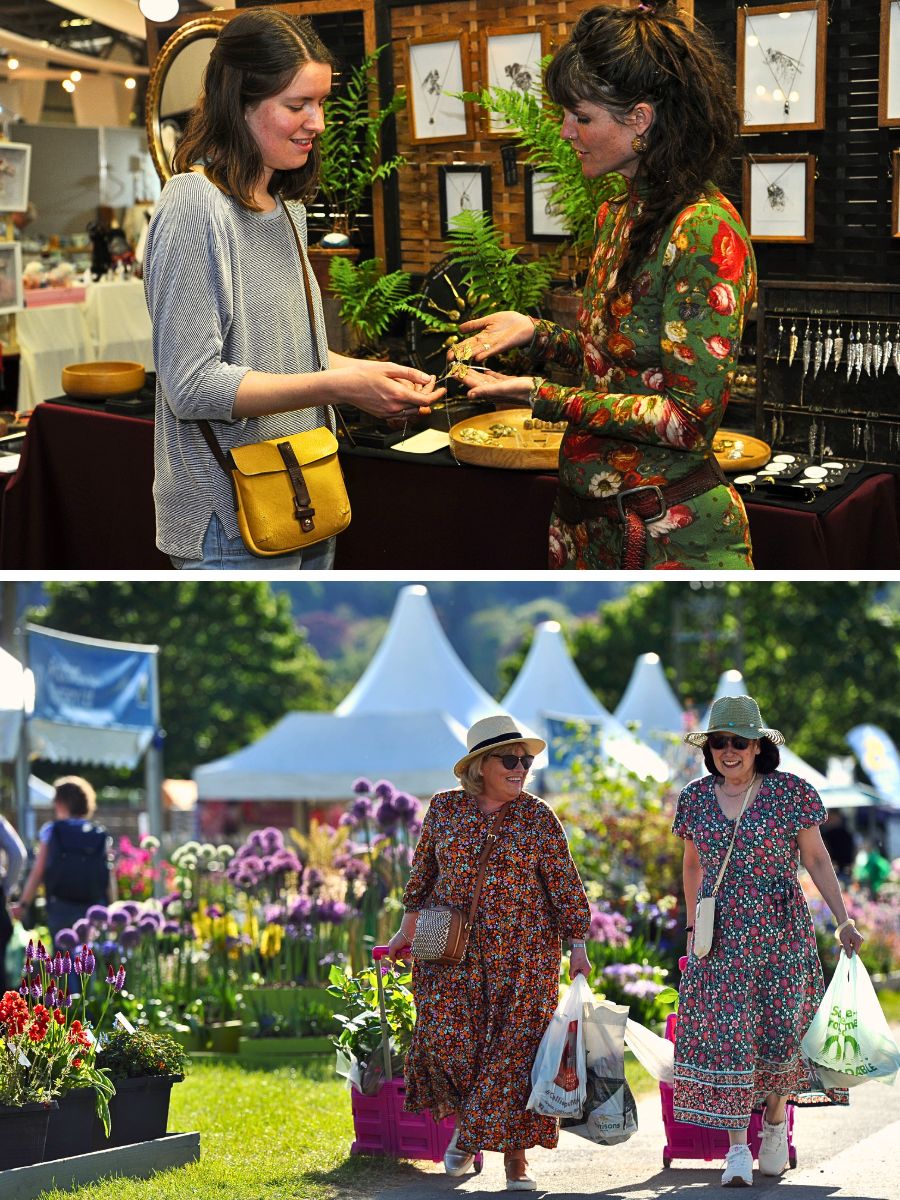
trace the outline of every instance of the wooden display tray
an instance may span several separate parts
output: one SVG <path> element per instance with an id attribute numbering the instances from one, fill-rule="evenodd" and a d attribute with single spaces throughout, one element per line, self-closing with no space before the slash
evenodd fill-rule
<path id="1" fill-rule="evenodd" d="M 741 433 L 719 428 L 713 439 L 713 451 L 722 470 L 726 473 L 739 473 L 762 466 L 771 459 L 771 447 L 760 439 Z M 740 458 L 727 457 L 734 447 L 724 444 L 730 442 L 743 442 L 743 453 Z"/>
<path id="2" fill-rule="evenodd" d="M 550 471 L 557 471 L 562 431 L 544 431 L 525 428 L 525 420 L 533 420 L 530 408 L 510 408 L 474 415 L 454 424 L 449 431 L 451 453 L 460 461 L 479 466 Z M 461 430 L 474 428 L 486 433 L 496 424 L 509 425 L 515 430 L 514 434 L 501 437 L 492 445 L 474 444 L 460 439 Z"/>

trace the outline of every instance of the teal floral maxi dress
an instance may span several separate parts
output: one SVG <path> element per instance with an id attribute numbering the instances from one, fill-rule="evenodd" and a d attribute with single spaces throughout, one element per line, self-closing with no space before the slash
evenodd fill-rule
<path id="1" fill-rule="evenodd" d="M 436 1121 L 457 1112 L 460 1150 L 506 1151 L 534 1146 L 556 1147 L 558 1122 L 525 1109 L 531 1089 L 530 1073 L 538 1047 L 558 1002 L 561 937 L 585 937 L 590 925 L 589 906 L 561 824 L 545 802 L 524 791 L 509 806 L 486 871 L 483 888 L 465 957 L 457 966 L 414 961 L 412 982 L 418 1016 L 405 1068 L 406 1110 L 430 1109 Z M 426 815 L 403 900 L 406 911 L 417 911 L 429 903 L 468 909 L 476 879 L 478 858 L 494 817 L 482 814 L 473 798 L 461 789 L 435 794 Z"/>
<path id="2" fill-rule="evenodd" d="M 603 178 L 605 198 L 598 212 L 595 249 L 583 297 L 577 334 L 545 321 L 535 321 L 535 337 L 525 356 L 531 362 L 551 361 L 582 376 L 580 386 L 565 386 L 544 380 L 537 385 L 533 415 L 544 420 L 569 422 L 560 448 L 560 485 L 582 499 L 602 499 L 644 484 L 667 486 L 693 473 L 712 456 L 712 442 L 724 416 L 738 356 L 744 316 L 755 292 L 755 262 L 749 237 L 734 207 L 712 186 L 677 216 L 627 293 L 605 305 L 627 250 L 630 231 L 642 203 L 639 188 L 615 172 Z M 734 489 L 722 483 L 696 498 L 670 506 L 662 520 L 646 523 L 647 539 L 643 567 L 649 569 L 752 569 L 749 528 L 742 502 Z M 557 506 L 551 519 L 549 557 L 550 568 L 615 569 L 622 565 L 626 529 L 618 519 L 601 516 L 572 525 L 562 519 Z"/>
<path id="3" fill-rule="evenodd" d="M 799 1105 L 848 1103 L 846 1089 L 822 1090 L 800 1053 L 800 1043 L 813 1018 L 825 988 L 810 915 L 797 879 L 799 830 L 824 822 L 827 813 L 815 789 L 794 774 L 776 771 L 764 776 L 756 797 L 742 816 L 732 854 L 716 899 L 715 930 L 711 952 L 701 960 L 691 953 L 681 980 L 675 1050 L 674 1113 L 678 1121 L 719 1129 L 743 1129 L 772 1090 Z M 679 798 L 673 829 L 680 838 L 692 838 L 703 869 L 700 896 L 709 896 L 732 836 L 735 823 L 724 816 L 713 789 L 712 774 L 688 784 Z"/>

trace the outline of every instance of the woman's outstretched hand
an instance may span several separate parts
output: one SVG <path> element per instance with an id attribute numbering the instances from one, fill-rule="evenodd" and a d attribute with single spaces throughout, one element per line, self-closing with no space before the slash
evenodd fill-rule
<path id="1" fill-rule="evenodd" d="M 460 333 L 465 334 L 465 339 L 455 344 L 448 355 L 460 361 L 480 362 L 490 356 L 530 344 L 534 334 L 534 324 L 528 316 L 512 311 L 500 311 L 466 322 L 459 326 Z"/>
<path id="2" fill-rule="evenodd" d="M 436 386 L 435 376 L 427 374 L 415 368 L 391 362 L 360 360 L 358 365 L 335 367 L 329 373 L 331 383 L 339 386 L 342 400 L 378 418 L 404 420 L 429 413 L 433 404 L 444 397 L 447 389 Z"/>

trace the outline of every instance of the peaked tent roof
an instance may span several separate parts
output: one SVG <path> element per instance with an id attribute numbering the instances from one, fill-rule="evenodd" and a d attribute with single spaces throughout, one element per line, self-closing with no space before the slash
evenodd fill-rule
<path id="1" fill-rule="evenodd" d="M 829 788 L 828 778 L 784 745 L 779 747 L 780 769 L 797 775 L 804 779 L 818 791 Z M 723 672 L 719 679 L 714 697 L 707 709 L 699 728 L 703 729 L 707 728 L 713 702 L 724 696 L 736 696 L 749 694 L 743 675 L 738 669 L 730 669 Z M 771 721 L 769 714 L 763 714 L 763 721 Z M 778 722 L 771 722 L 770 727 L 778 729 Z"/>
<path id="2" fill-rule="evenodd" d="M 30 674 L 24 671 L 21 663 L 4 649 L 0 648 L 0 762 L 11 762 L 17 757 Z"/>
<path id="3" fill-rule="evenodd" d="M 341 718 L 333 714 L 296 712 L 287 715 L 256 742 L 228 756 L 196 768 L 192 774 L 198 785 L 198 799 L 343 800 L 351 798 L 353 782 L 362 775 L 374 781 L 385 777 L 400 789 L 422 796 L 457 785 L 451 767 L 466 750 L 466 728 L 445 712 L 426 711 L 422 712 L 352 714 Z"/>
<path id="4" fill-rule="evenodd" d="M 637 657 L 628 684 L 615 710 L 614 716 L 624 725 L 636 724 L 642 740 L 661 753 L 669 749 L 672 734 L 681 734 L 684 726 L 683 708 L 667 680 L 658 653 L 648 652 Z"/>
<path id="5" fill-rule="evenodd" d="M 668 769 L 656 753 L 633 735 L 604 708 L 583 679 L 569 653 L 558 622 L 548 621 L 538 625 L 528 654 L 517 677 L 501 702 L 505 710 L 548 741 L 550 761 L 547 778 L 552 783 L 557 769 L 563 769 L 565 760 L 573 755 L 571 747 L 562 754 L 553 742 L 565 734 L 565 724 L 587 722 L 587 737 L 578 739 L 580 753 L 599 750 L 603 757 L 611 758 L 642 775 L 663 779 L 668 778 Z"/>
<path id="6" fill-rule="evenodd" d="M 420 585 L 403 587 L 398 596 L 388 628 L 372 660 L 355 686 L 335 710 L 335 715 L 342 717 L 350 715 L 424 712 L 436 710 L 449 714 L 466 729 L 479 719 L 500 712 L 500 707 L 471 674 L 453 649 L 437 618 L 426 588 Z"/>

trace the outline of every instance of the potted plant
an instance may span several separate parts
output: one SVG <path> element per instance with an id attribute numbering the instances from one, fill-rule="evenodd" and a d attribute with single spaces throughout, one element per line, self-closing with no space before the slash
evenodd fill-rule
<path id="1" fill-rule="evenodd" d="M 347 258 L 334 258 L 330 266 L 330 287 L 340 304 L 340 319 L 349 331 L 351 340 L 351 353 L 358 357 L 374 358 L 385 357 L 385 352 L 379 346 L 379 340 L 399 316 L 403 315 L 418 320 L 423 320 L 423 314 L 410 302 L 411 274 L 401 270 L 385 274 L 381 258 L 373 258 L 357 264 Z"/>
<path id="2" fill-rule="evenodd" d="M 320 188 L 326 204 L 332 227 L 323 240 L 323 245 L 332 248 L 349 246 L 356 217 L 366 192 L 373 182 L 386 179 L 407 162 L 401 155 L 379 163 L 381 129 L 385 122 L 406 106 L 405 91 L 398 89 L 385 106 L 378 105 L 376 72 L 378 61 L 386 46 L 381 45 L 350 72 L 346 82 L 328 103 L 328 121 L 319 141 L 321 159 Z"/>
<path id="3" fill-rule="evenodd" d="M 166 1136 L 172 1085 L 183 1080 L 188 1058 L 184 1048 L 173 1038 L 165 1034 L 138 1030 L 127 1030 L 121 1027 L 116 1029 L 103 1040 L 96 1059 L 98 1067 L 106 1070 L 115 1084 L 116 1092 L 110 1102 L 110 1129 L 106 1134 L 97 1123 L 94 1130 L 93 1149 L 103 1149 Z"/>
<path id="4" fill-rule="evenodd" d="M 99 1127 L 109 1130 L 109 1101 L 115 1091 L 109 1075 L 96 1060 L 96 1038 L 80 1018 L 72 1016 L 72 998 L 68 993 L 69 977 L 74 974 L 92 974 L 95 960 L 88 947 L 73 962 L 68 954 L 51 957 L 41 943 L 29 942 L 22 984 L 18 991 L 6 991 L 0 1003 L 0 1170 L 41 1161 L 46 1155 L 51 1121 L 64 1103 L 67 1116 L 64 1123 L 53 1122 L 57 1136 L 65 1130 L 68 1139 L 61 1149 L 55 1137 L 49 1138 L 52 1158 L 90 1150 L 90 1127 L 96 1118 Z"/>

